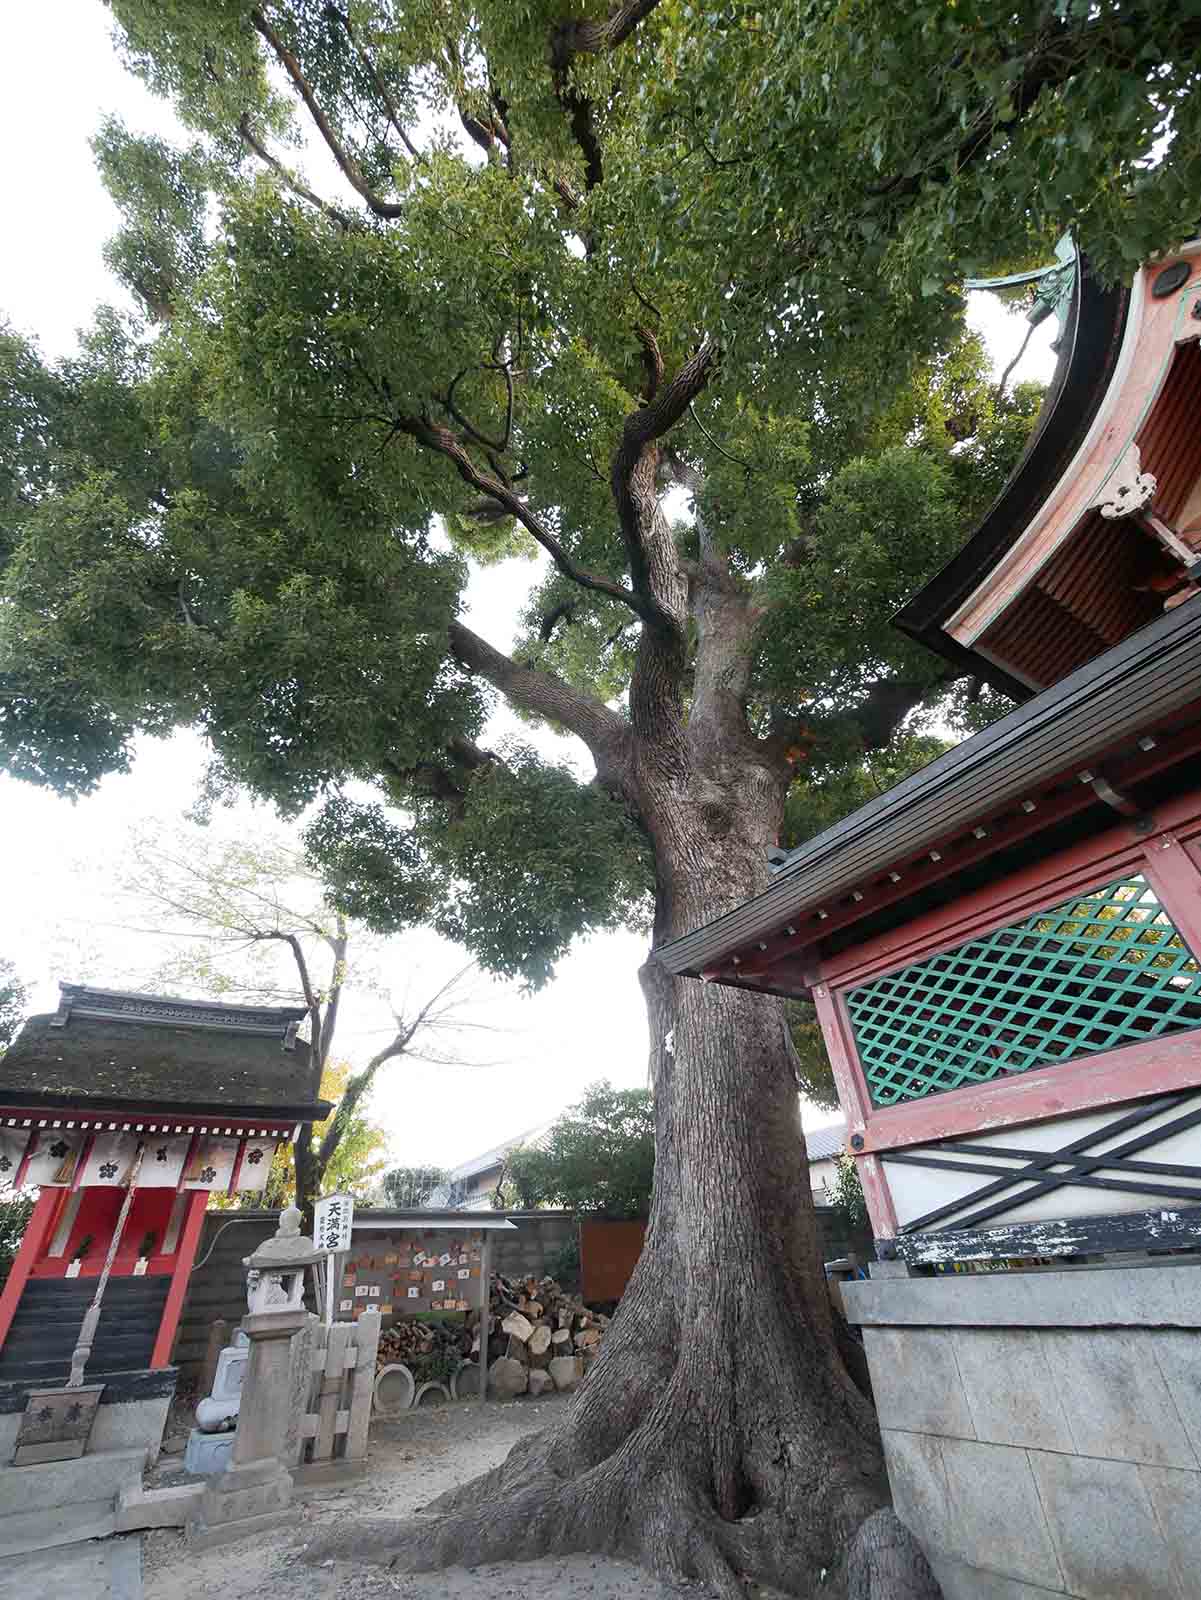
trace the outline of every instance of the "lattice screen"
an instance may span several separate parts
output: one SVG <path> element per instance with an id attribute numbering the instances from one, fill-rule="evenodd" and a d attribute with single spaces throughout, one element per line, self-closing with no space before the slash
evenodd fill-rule
<path id="1" fill-rule="evenodd" d="M 847 1004 L 872 1101 L 881 1106 L 975 1083 L 1201 1025 L 1201 969 L 1144 878 L 1137 874 L 847 992 Z"/>

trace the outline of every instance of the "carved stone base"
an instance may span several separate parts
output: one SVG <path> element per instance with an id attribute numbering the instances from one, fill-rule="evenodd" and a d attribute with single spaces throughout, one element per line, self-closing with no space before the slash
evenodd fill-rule
<path id="1" fill-rule="evenodd" d="M 292 1497 L 292 1481 L 288 1472 L 277 1459 L 270 1458 L 236 1465 L 205 1486 L 198 1517 L 189 1523 L 188 1532 L 189 1542 L 196 1543 L 223 1530 L 227 1538 L 236 1538 L 247 1532 L 288 1520 Z"/>

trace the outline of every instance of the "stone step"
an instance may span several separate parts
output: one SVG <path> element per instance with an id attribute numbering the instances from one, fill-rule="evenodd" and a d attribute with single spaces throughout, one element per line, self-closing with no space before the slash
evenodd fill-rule
<path id="1" fill-rule="evenodd" d="M 73 1460 L 0 1468 L 0 1556 L 54 1547 L 75 1540 L 106 1537 L 115 1531 L 118 1499 L 123 1489 L 128 1493 L 141 1485 L 145 1459 L 144 1449 L 91 1453 Z"/>
<path id="2" fill-rule="evenodd" d="M 46 1596 L 58 1600 L 142 1600 L 144 1593 L 142 1582 L 141 1540 L 137 1535 L 120 1538 L 76 1543 L 52 1549 L 11 1556 L 5 1560 L 0 1581 L 0 1598 Z"/>

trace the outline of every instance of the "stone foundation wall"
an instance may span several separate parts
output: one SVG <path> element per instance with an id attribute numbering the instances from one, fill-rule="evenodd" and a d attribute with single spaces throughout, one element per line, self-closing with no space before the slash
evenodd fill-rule
<path id="1" fill-rule="evenodd" d="M 1201 1590 L 1201 1264 L 1171 1264 L 930 1278 L 879 1275 L 906 1271 L 899 1263 L 875 1265 L 872 1281 L 843 1286 L 848 1318 L 862 1327 L 897 1512 L 922 1542 L 947 1600 L 1033 1600 L 1062 1595 L 1094 1600 L 1190 1600 Z"/>

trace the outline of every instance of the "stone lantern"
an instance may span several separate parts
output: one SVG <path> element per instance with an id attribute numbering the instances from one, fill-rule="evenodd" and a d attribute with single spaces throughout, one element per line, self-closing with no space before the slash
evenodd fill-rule
<path id="1" fill-rule="evenodd" d="M 250 1343 L 230 1466 L 204 1488 L 199 1522 L 189 1526 L 189 1537 L 196 1543 L 216 1542 L 275 1525 L 284 1520 L 292 1496 L 292 1480 L 284 1459 L 292 1406 L 291 1341 L 310 1321 L 303 1304 L 304 1273 L 322 1254 L 300 1231 L 301 1213 L 291 1206 L 281 1216 L 278 1231 L 244 1261 L 248 1271 L 248 1312 L 241 1325 Z"/>
<path id="2" fill-rule="evenodd" d="M 248 1313 L 252 1315 L 303 1310 L 304 1272 L 324 1257 L 319 1248 L 301 1234 L 301 1212 L 293 1205 L 283 1211 L 277 1232 L 262 1243 L 243 1263 L 248 1268 Z"/>

